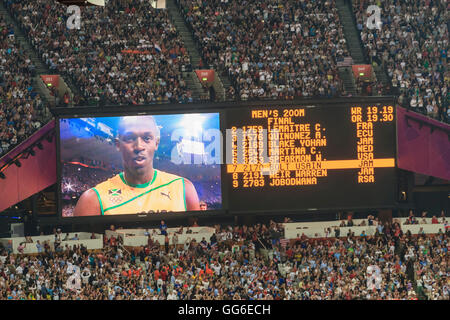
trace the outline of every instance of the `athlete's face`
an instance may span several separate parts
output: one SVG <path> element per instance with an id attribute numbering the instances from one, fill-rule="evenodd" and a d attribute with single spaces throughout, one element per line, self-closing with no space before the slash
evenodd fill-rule
<path id="1" fill-rule="evenodd" d="M 159 143 L 159 137 L 157 137 L 157 130 L 155 126 L 155 122 L 148 119 L 148 117 L 131 117 L 122 119 L 119 125 L 119 137 L 116 141 L 116 145 L 118 149 L 122 154 L 123 164 L 126 169 L 137 174 L 142 174 L 153 168 L 153 160 L 154 154 L 158 147 Z"/>

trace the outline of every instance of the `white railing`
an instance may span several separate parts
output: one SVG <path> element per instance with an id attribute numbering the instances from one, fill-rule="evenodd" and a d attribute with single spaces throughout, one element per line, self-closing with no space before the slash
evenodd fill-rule
<path id="1" fill-rule="evenodd" d="M 355 236 L 360 236 L 364 230 L 365 235 L 374 235 L 377 227 L 376 224 L 372 226 L 368 226 L 367 219 L 353 219 L 353 227 L 340 227 L 341 221 L 343 220 L 318 222 L 292 223 L 288 223 L 284 224 L 285 230 L 285 239 L 294 239 L 301 236 L 303 234 L 311 238 L 321 238 L 326 237 L 325 229 L 330 228 L 331 230 L 327 237 L 335 237 L 334 227 L 339 227 L 340 230 L 340 237 L 346 237 L 349 231 L 353 232 Z M 422 218 L 417 218 L 419 224 L 411 225 L 406 225 L 404 224 L 407 218 L 394 218 L 393 220 L 400 223 L 402 231 L 405 233 L 409 230 L 413 234 L 418 234 L 423 231 L 426 234 L 436 234 L 440 230 L 445 233 L 445 226 L 442 222 L 442 218 L 440 218 L 438 224 L 431 224 L 431 218 L 426 218 L 426 224 L 422 224 Z M 367 222 L 365 226 L 359 226 L 363 221 Z"/>
<path id="2" fill-rule="evenodd" d="M 38 253 L 38 249 L 36 245 L 38 240 L 44 251 L 44 243 L 47 242 L 52 250 L 54 250 L 55 236 L 53 235 L 45 235 L 41 236 L 34 236 L 30 238 L 34 241 L 31 243 L 26 243 L 26 237 L 1 238 L 0 241 L 4 247 L 11 249 L 14 254 L 19 253 L 18 248 L 21 243 L 25 244 L 25 248 L 23 250 L 23 254 L 31 254 Z M 69 240 L 61 241 L 61 247 L 64 248 L 67 244 L 71 249 L 74 244 L 78 246 L 82 244 L 89 250 L 94 250 L 103 248 L 103 234 L 95 234 L 96 239 L 90 239 L 92 233 L 82 232 L 76 233 L 69 233 L 68 239 L 73 239 L 77 234 L 79 240 Z M 67 234 L 61 234 L 61 240 L 65 238 Z"/>
<path id="3" fill-rule="evenodd" d="M 130 246 L 134 247 L 139 246 L 144 246 L 148 244 L 148 238 L 145 234 L 147 231 L 153 241 L 158 241 L 160 245 L 164 245 L 165 240 L 165 236 L 161 234 L 160 229 L 119 229 L 115 231 L 106 230 L 105 234 L 108 239 L 112 236 L 122 238 L 124 246 Z M 191 233 L 187 234 L 186 232 L 187 228 L 183 228 L 183 234 L 177 234 L 178 240 L 178 244 L 184 244 L 188 239 L 192 240 L 194 239 L 198 242 L 202 241 L 203 238 L 209 242 L 210 238 L 214 232 L 214 228 L 208 227 L 190 227 Z M 167 230 L 171 246 L 173 243 L 173 236 L 180 228 L 168 228 Z"/>

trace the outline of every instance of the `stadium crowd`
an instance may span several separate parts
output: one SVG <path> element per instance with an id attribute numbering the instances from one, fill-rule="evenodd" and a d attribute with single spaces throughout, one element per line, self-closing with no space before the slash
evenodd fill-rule
<path id="1" fill-rule="evenodd" d="M 39 255 L 13 255 L 5 248 L 0 250 L 0 299 L 17 300 L 25 299 L 48 300 L 84 299 L 95 300 L 144 300 L 211 299 L 278 300 L 282 299 L 311 300 L 353 299 L 372 300 L 415 300 L 419 299 L 450 300 L 449 267 L 449 230 L 432 235 L 413 236 L 409 233 L 403 234 L 399 222 L 381 224 L 374 236 L 308 239 L 305 234 L 289 241 L 283 239 L 283 225 L 271 221 L 269 225 L 259 224 L 248 227 L 216 227 L 216 232 L 209 238 L 198 243 L 194 240 L 169 246 L 169 237 L 175 238 L 178 233 L 168 234 L 164 245 L 154 241 L 148 232 L 148 245 L 133 249 L 122 247 L 120 239 L 104 237 L 104 250 L 89 253 L 83 246 L 71 248 L 65 245 L 60 229 L 54 231 L 57 247 L 54 252 L 48 244 L 33 243 L 31 236 L 24 245 L 39 245 Z"/>
<path id="2" fill-rule="evenodd" d="M 392 87 L 396 90 L 395 94 L 399 95 L 399 103 L 403 106 L 442 121 L 449 121 L 450 117 L 449 101 L 450 97 L 448 61 L 449 35 L 448 27 L 449 15 L 449 5 L 447 1 L 435 0 L 437 1 L 423 0 L 412 1 L 404 0 L 387 0 L 382 2 L 362 0 L 353 0 L 353 9 L 366 53 L 371 63 L 383 66 L 391 80 Z M 374 13 L 366 13 L 368 6 L 374 4 L 380 7 L 381 28 L 370 28 L 366 26 L 367 17 Z"/>
<path id="3" fill-rule="evenodd" d="M 50 119 L 51 115 L 49 110 L 33 87 L 32 77 L 34 74 L 34 66 L 28 55 L 23 50 L 16 39 L 13 26 L 7 24 L 3 16 L 0 14 L 0 155 L 6 152 L 16 145 L 21 142 L 38 129 Z"/>
<path id="4" fill-rule="evenodd" d="M 349 55 L 334 0 L 320 1 L 283 1 L 267 0 L 255 2 L 242 0 L 238 1 L 219 0 L 205 1 L 177 0 L 185 20 L 190 27 L 206 65 L 230 77 L 234 90 L 226 88 L 228 97 L 235 94 L 237 99 L 244 100 L 262 98 L 290 99 L 302 97 L 336 97 L 341 93 L 343 85 L 338 75 L 337 63 Z"/>
<path id="5" fill-rule="evenodd" d="M 56 2 L 49 2 L 45 0 L 4 0 L 11 13 L 23 28 L 40 57 L 50 69 L 72 80 L 82 94 L 74 97 L 74 105 L 94 105 L 100 103 L 120 104 L 124 105 L 167 102 L 192 102 L 192 97 L 182 76 L 182 70 L 190 67 L 190 60 L 181 38 L 172 23 L 166 10 L 157 10 L 152 7 L 150 1 L 109 1 L 106 7 L 81 7 L 81 26 L 79 30 L 75 28 L 71 30 L 67 28 L 66 22 L 71 14 L 66 14 L 67 7 Z"/>

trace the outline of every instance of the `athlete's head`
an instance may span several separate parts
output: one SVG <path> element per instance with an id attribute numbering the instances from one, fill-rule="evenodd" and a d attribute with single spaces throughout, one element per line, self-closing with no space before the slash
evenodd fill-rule
<path id="1" fill-rule="evenodd" d="M 153 117 L 151 116 L 127 116 L 120 119 L 118 127 L 118 136 L 116 140 L 117 149 L 121 152 L 124 168 L 126 170 L 134 175 L 144 174 L 153 168 L 153 160 L 154 154 L 158 147 L 160 139 L 160 131 Z"/>

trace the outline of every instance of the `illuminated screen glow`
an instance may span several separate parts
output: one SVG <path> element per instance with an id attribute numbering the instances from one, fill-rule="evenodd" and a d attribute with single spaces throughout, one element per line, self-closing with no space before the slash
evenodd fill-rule
<path id="1" fill-rule="evenodd" d="M 391 104 L 378 105 L 312 106 L 266 108 L 255 108 L 244 110 L 234 110 L 227 113 L 227 127 L 231 129 L 231 138 L 232 144 L 227 150 L 228 163 L 226 168 L 229 197 L 229 209 L 235 211 L 258 210 L 298 210 L 383 206 L 395 204 L 395 109 Z"/>

